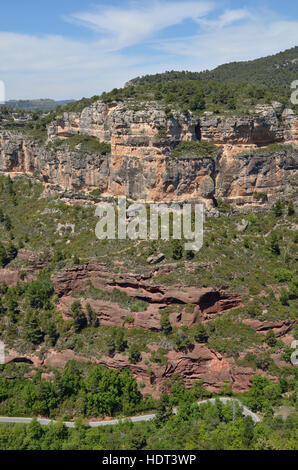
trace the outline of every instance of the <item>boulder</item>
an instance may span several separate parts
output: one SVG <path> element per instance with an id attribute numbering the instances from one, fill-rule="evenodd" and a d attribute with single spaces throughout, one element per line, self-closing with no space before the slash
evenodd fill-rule
<path id="1" fill-rule="evenodd" d="M 152 255 L 147 258 L 147 263 L 152 264 L 157 264 L 164 260 L 165 256 L 163 253 L 160 253 L 156 255 Z"/>

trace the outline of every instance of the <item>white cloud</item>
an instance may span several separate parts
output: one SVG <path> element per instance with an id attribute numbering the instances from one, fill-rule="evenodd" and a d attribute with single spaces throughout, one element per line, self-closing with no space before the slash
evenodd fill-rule
<path id="1" fill-rule="evenodd" d="M 151 58 L 141 57 L 136 54 L 128 57 L 120 50 L 127 46 L 140 43 L 151 35 L 171 25 L 180 23 L 187 18 L 196 18 L 209 12 L 212 8 L 212 3 L 195 1 L 162 3 L 155 0 L 148 8 L 140 5 L 127 9 L 106 7 L 96 12 L 75 14 L 71 17 L 98 31 L 98 40 L 81 42 L 67 37 L 50 35 L 41 37 L 10 32 L 0 32 L 0 79 L 5 80 L 8 98 L 27 98 L 44 96 L 59 98 L 79 98 L 86 95 L 99 94 L 104 90 L 122 86 L 125 81 L 140 73 L 158 72 L 160 68 L 152 62 Z M 159 63 L 160 59 L 157 54 L 154 59 Z"/>
<path id="2" fill-rule="evenodd" d="M 212 27 L 207 31 L 187 38 L 170 40 L 166 40 L 161 43 L 155 43 L 155 47 L 164 51 L 170 54 L 174 53 L 183 57 L 184 63 L 188 63 L 188 68 L 192 70 L 202 70 L 208 68 L 212 68 L 223 63 L 235 61 L 248 60 L 268 55 L 274 54 L 288 48 L 298 45 L 298 21 L 278 21 L 268 24 L 259 20 L 255 20 L 239 25 L 231 25 L 215 29 Z"/>
<path id="3" fill-rule="evenodd" d="M 199 25 L 206 29 L 217 29 L 222 28 L 228 25 L 244 20 L 251 19 L 251 20 L 255 19 L 254 15 L 250 11 L 245 8 L 241 9 L 227 10 L 223 13 L 217 18 L 211 20 L 207 18 L 200 18 L 196 20 Z"/>
<path id="4" fill-rule="evenodd" d="M 219 21 L 218 22 L 220 27 L 222 27 L 241 20 L 246 19 L 251 17 L 251 14 L 245 9 L 240 9 L 238 10 L 229 10 L 225 12 L 219 17 Z"/>
<path id="5" fill-rule="evenodd" d="M 76 20 L 100 33 L 104 34 L 106 38 L 101 40 L 101 44 L 110 49 L 117 49 L 122 48 L 136 44 L 144 40 L 154 33 L 163 29 L 169 26 L 176 25 L 187 19 L 191 19 L 195 20 L 206 15 L 214 8 L 213 2 L 189 1 L 165 3 L 165 2 L 154 1 L 148 5 L 140 5 L 139 7 L 123 8 L 108 7 L 106 10 L 98 9 L 92 12 L 87 12 L 75 13 L 68 20 Z"/>
<path id="6" fill-rule="evenodd" d="M 77 98 L 99 94 L 103 91 L 122 86 L 126 80 L 139 75 L 173 69 L 198 71 L 236 60 L 247 60 L 275 53 L 298 44 L 298 21 L 282 21 L 271 15 L 267 16 L 245 8 L 224 11 L 211 2 L 187 1 L 162 2 L 154 0 L 149 7 L 140 2 L 126 9 L 107 6 L 98 11 L 72 14 L 72 20 L 82 23 L 95 31 L 95 39 L 82 41 L 55 35 L 39 36 L 0 31 L 0 79 L 5 82 L 8 99 L 13 98 L 27 98 L 50 97 L 58 99 Z M 168 39 L 157 39 L 157 33 L 170 26 L 177 25 L 190 18 L 197 27 L 197 33 L 191 36 Z M 146 44 L 142 53 L 125 53 L 125 47 Z"/>
<path id="7" fill-rule="evenodd" d="M 83 43 L 58 36 L 37 37 L 12 33 L 0 33 L 0 78 L 5 82 L 8 98 L 19 97 L 35 97 L 78 98 L 85 95 L 95 94 L 107 89 L 123 85 L 121 73 L 129 77 L 129 68 L 140 61 L 139 57 L 128 58 L 116 53 L 110 54 L 104 51 L 97 42 L 89 43 Z"/>

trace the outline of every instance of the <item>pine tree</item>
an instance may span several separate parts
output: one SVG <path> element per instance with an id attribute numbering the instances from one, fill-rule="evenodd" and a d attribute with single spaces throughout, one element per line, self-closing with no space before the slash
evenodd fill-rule
<path id="1" fill-rule="evenodd" d="M 169 335 L 172 331 L 172 327 L 169 319 L 169 315 L 167 313 L 163 313 L 161 316 L 160 320 L 161 328 L 164 334 Z"/>
<path id="2" fill-rule="evenodd" d="M 46 326 L 46 330 L 45 330 L 47 335 L 48 341 L 51 346 L 53 346 L 55 345 L 59 335 L 57 331 L 56 325 L 54 322 L 54 321 L 49 320 Z"/>
<path id="3" fill-rule="evenodd" d="M 120 329 L 118 328 L 113 331 L 113 335 L 115 347 L 115 350 L 119 352 L 123 352 L 126 348 L 127 347 L 127 343 L 124 338 L 124 329 L 122 328 Z"/>
<path id="4" fill-rule="evenodd" d="M 168 393 L 164 391 L 161 395 L 157 406 L 157 410 L 156 415 L 154 420 L 156 425 L 156 426 L 160 427 L 161 426 L 172 416 L 172 406 L 171 406 L 169 397 Z"/>
<path id="5" fill-rule="evenodd" d="M 86 317 L 83 311 L 82 306 L 80 301 L 76 301 L 72 303 L 70 314 L 74 320 L 74 324 L 75 332 L 79 332 L 80 331 L 85 327 L 86 327 L 87 323 Z"/>
<path id="6" fill-rule="evenodd" d="M 37 316 L 35 312 L 31 310 L 27 313 L 25 320 L 24 329 L 25 336 L 28 341 L 35 345 L 36 345 L 40 344 L 43 340 L 44 335 L 40 328 Z"/>
<path id="7" fill-rule="evenodd" d="M 18 307 L 18 303 L 15 299 L 14 296 L 7 296 L 6 303 L 7 314 L 11 322 L 16 323 L 18 319 L 18 314 L 19 316 L 20 311 Z"/>
<path id="8" fill-rule="evenodd" d="M 280 255 L 280 249 L 278 241 L 278 237 L 277 237 L 276 233 L 272 233 L 270 239 L 270 243 L 269 248 L 272 253 L 278 255 Z"/>
<path id="9" fill-rule="evenodd" d="M 295 210 L 294 208 L 293 201 L 291 200 L 288 205 L 288 216 L 291 216 L 295 214 Z"/>
<path id="10" fill-rule="evenodd" d="M 281 289 L 280 300 L 282 305 L 287 306 L 289 303 L 289 295 L 286 289 L 284 288 Z"/>
<path id="11" fill-rule="evenodd" d="M 5 247 L 1 244 L 0 245 L 0 267 L 4 268 L 8 261 L 7 256 L 7 255 Z"/>
<path id="12" fill-rule="evenodd" d="M 16 258 L 18 251 L 16 247 L 10 242 L 7 248 L 6 253 L 7 251 L 7 256 L 9 260 L 14 260 L 12 259 Z"/>
<path id="13" fill-rule="evenodd" d="M 273 207 L 273 212 L 276 217 L 281 217 L 283 213 L 282 208 L 282 204 L 280 200 L 278 200 Z"/>
<path id="14" fill-rule="evenodd" d="M 87 302 L 86 308 L 87 322 L 89 326 L 96 327 L 98 326 L 98 319 L 95 312 L 92 308 L 90 304 L 88 303 Z"/>
<path id="15" fill-rule="evenodd" d="M 134 364 L 135 364 L 141 361 L 142 358 L 139 346 L 136 344 L 134 343 L 130 346 L 129 351 L 129 361 Z"/>
<path id="16" fill-rule="evenodd" d="M 4 224 L 7 231 L 10 231 L 12 228 L 12 224 L 10 219 L 9 216 L 5 216 L 5 219 Z"/>

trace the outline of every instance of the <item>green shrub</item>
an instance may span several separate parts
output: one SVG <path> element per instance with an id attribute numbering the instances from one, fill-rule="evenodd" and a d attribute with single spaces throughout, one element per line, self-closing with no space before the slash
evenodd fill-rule
<path id="1" fill-rule="evenodd" d="M 279 268 L 274 271 L 274 275 L 275 279 L 279 282 L 287 282 L 291 281 L 293 276 L 291 271 L 287 269 L 283 268 Z"/>
<path id="2" fill-rule="evenodd" d="M 254 194 L 253 192 L 253 197 L 258 201 L 264 202 L 267 201 L 268 197 L 267 199 L 267 194 L 265 193 L 259 192 L 255 192 Z"/>
<path id="3" fill-rule="evenodd" d="M 167 130 L 166 128 L 162 128 L 162 130 L 161 128 L 155 136 L 153 137 L 158 138 L 162 139 L 167 138 Z"/>
<path id="4" fill-rule="evenodd" d="M 169 319 L 169 315 L 168 314 L 164 312 L 161 316 L 160 319 L 160 323 L 162 331 L 164 334 L 169 335 L 172 331 L 172 327 Z"/>
<path id="5" fill-rule="evenodd" d="M 134 364 L 135 364 L 141 361 L 142 358 L 139 346 L 137 344 L 133 343 L 129 348 L 129 361 Z"/>
<path id="6" fill-rule="evenodd" d="M 161 365 L 165 365 L 167 362 L 167 358 L 166 354 L 169 352 L 167 350 L 163 348 L 159 348 L 158 350 L 153 352 L 151 355 L 151 360 Z"/>
<path id="7" fill-rule="evenodd" d="M 269 345 L 267 346 L 273 347 L 277 344 L 277 340 L 275 334 L 273 330 L 269 330 L 266 334 L 265 338 L 265 342 Z"/>
<path id="8" fill-rule="evenodd" d="M 87 151 L 93 153 L 99 153 L 104 155 L 111 152 L 111 145 L 105 142 L 101 142 L 95 137 L 87 135 L 82 134 L 78 134 L 67 139 L 63 141 L 63 143 L 69 145 L 70 148 L 74 148 L 79 144 L 82 151 Z"/>
<path id="9" fill-rule="evenodd" d="M 188 156 L 216 156 L 219 152 L 221 148 L 217 146 L 213 143 L 209 141 L 181 141 L 175 148 L 171 155 L 175 158 L 183 157 Z"/>
<path id="10" fill-rule="evenodd" d="M 97 197 L 100 197 L 101 195 L 101 191 L 99 189 L 95 189 L 93 190 L 89 193 L 91 196 Z"/>
<path id="11" fill-rule="evenodd" d="M 240 153 L 243 155 L 247 155 L 247 153 L 255 155 L 266 155 L 275 153 L 288 152 L 293 150 L 293 145 L 289 144 L 283 144 L 273 143 L 275 144 L 266 145 L 268 146 L 252 149 L 248 150 L 250 151 L 244 151 Z"/>
<path id="12" fill-rule="evenodd" d="M 174 260 L 178 260 L 182 259 L 183 255 L 183 246 L 181 241 L 176 239 L 172 239 L 169 243 L 171 252 L 171 256 Z"/>
<path id="13" fill-rule="evenodd" d="M 208 341 L 209 335 L 206 328 L 203 324 L 197 324 L 199 325 L 195 325 L 192 330 L 195 341 L 199 343 L 205 343 Z"/>

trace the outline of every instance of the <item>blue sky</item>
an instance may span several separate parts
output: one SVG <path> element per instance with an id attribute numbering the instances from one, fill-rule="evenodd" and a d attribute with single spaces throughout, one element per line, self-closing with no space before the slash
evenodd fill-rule
<path id="1" fill-rule="evenodd" d="M 122 86 L 129 79 L 139 75 L 174 69 L 199 71 L 235 60 L 246 60 L 264 56 L 298 45 L 298 3 L 287 0 L 283 1 L 185 0 L 113 0 L 109 1 L 55 0 L 41 2 L 34 0 L 9 0 L 1 3 L 0 28 L 0 79 L 5 82 L 7 99 L 48 97 L 58 99 L 77 98 L 99 94 L 103 91 Z"/>

